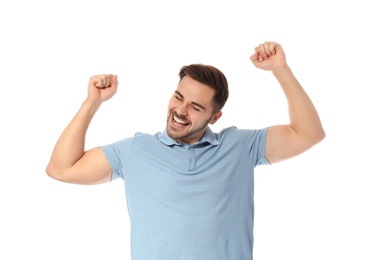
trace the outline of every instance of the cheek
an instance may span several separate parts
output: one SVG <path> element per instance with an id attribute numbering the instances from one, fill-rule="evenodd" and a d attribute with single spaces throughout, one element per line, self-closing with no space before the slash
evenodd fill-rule
<path id="1" fill-rule="evenodd" d="M 174 103 L 171 99 L 168 104 L 168 114 L 169 114 L 171 110 L 175 107 Z"/>
<path id="2" fill-rule="evenodd" d="M 168 107 L 170 111 L 171 109 L 178 106 L 177 100 L 175 98 L 172 98 L 169 100 Z"/>
<path id="3" fill-rule="evenodd" d="M 195 113 L 190 113 L 190 120 L 192 123 L 192 124 L 196 125 L 200 125 L 205 121 L 203 117 Z"/>

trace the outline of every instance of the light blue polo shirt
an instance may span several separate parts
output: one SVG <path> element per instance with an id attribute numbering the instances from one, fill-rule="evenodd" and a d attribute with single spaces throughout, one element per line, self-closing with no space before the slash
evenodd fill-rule
<path id="1" fill-rule="evenodd" d="M 139 133 L 132 137 L 102 147 L 113 171 L 112 179 L 123 178 L 125 186 L 126 197 L 131 225 L 131 252 L 132 260 L 251 260 L 253 248 L 254 186 L 254 169 L 257 165 L 269 164 L 265 157 L 267 128 L 256 130 L 246 130 L 229 127 L 215 134 L 209 127 L 200 141 L 192 145 L 178 143 L 167 135 L 166 131 L 154 135 Z"/>

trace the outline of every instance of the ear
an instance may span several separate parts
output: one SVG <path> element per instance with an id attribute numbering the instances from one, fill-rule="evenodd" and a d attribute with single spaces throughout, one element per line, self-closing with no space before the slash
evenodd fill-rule
<path id="1" fill-rule="evenodd" d="M 212 116 L 212 117 L 209 123 L 212 124 L 214 124 L 222 115 L 222 111 L 220 111 L 218 112 Z"/>

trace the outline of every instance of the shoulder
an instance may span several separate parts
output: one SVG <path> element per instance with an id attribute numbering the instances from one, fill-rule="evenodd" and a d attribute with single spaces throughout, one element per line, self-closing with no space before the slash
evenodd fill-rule
<path id="1" fill-rule="evenodd" d="M 144 147 L 145 149 L 150 147 L 152 146 L 156 146 L 156 145 L 161 143 L 160 140 L 162 134 L 161 132 L 157 132 L 154 134 L 147 133 L 141 132 L 136 132 L 134 136 L 131 139 L 131 145 L 133 146 Z"/>
<path id="2" fill-rule="evenodd" d="M 143 132 L 136 132 L 134 136 L 132 138 L 133 142 L 155 141 L 159 139 L 159 137 L 161 134 L 161 132 L 157 132 L 154 134 L 147 133 Z"/>
<path id="3" fill-rule="evenodd" d="M 249 139 L 256 138 L 254 137 L 261 136 L 266 136 L 267 134 L 267 129 L 269 128 L 253 129 L 239 129 L 239 128 L 235 126 L 231 126 L 223 129 L 218 133 L 216 134 L 218 139 L 220 140 L 230 138 Z"/>

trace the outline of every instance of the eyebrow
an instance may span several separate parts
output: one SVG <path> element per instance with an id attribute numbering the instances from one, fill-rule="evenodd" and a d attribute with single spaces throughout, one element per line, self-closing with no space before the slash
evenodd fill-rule
<path id="1" fill-rule="evenodd" d="M 206 110 L 206 108 L 200 104 L 193 101 L 192 103 L 191 101 L 192 104 L 199 107 L 203 110 Z M 174 92 L 182 98 L 184 98 L 184 96 L 177 90 Z"/>

